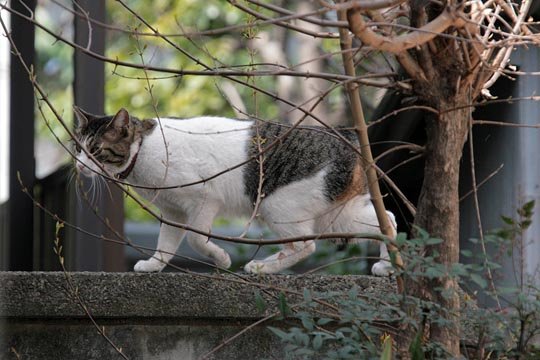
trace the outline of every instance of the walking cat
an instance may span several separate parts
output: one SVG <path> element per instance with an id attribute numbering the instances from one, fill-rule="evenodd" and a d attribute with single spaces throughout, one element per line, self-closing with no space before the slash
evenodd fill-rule
<path id="1" fill-rule="evenodd" d="M 209 232 L 214 218 L 219 215 L 251 215 L 257 202 L 259 215 L 280 238 L 323 233 L 380 233 L 377 218 L 367 190 L 365 174 L 359 157 L 353 149 L 329 130 L 318 127 L 302 127 L 294 129 L 284 137 L 290 126 L 269 122 L 233 119 L 220 117 L 200 117 L 188 119 L 160 118 L 160 126 L 156 119 L 140 120 L 122 109 L 113 116 L 96 116 L 75 108 L 79 124 L 76 134 L 86 153 L 77 146 L 76 167 L 83 175 L 92 176 L 105 173 L 132 184 L 150 187 L 173 187 L 168 189 L 145 189 L 134 187 L 135 191 L 158 207 L 166 219 Z M 279 252 L 262 260 L 252 260 L 243 268 L 250 273 L 275 273 L 290 267 L 313 253 L 316 247 L 316 240 L 284 244 Z M 136 262 L 135 271 L 154 272 L 162 270 L 171 259 L 187 231 L 162 223 L 155 254 L 149 259 Z M 227 268 L 232 264 L 229 255 L 205 236 L 194 232 L 188 232 L 187 239 L 190 246 L 199 253 L 210 258 L 218 267 Z M 381 260 L 372 267 L 373 275 L 388 276 L 392 271 L 386 246 L 381 241 L 380 250 Z M 339 130 L 340 134 L 353 143 L 357 143 L 355 132 Z M 174 186 L 205 180 L 190 186 L 173 188 Z M 395 228 L 394 215 L 387 213 Z M 366 239 L 349 239 L 355 243 Z"/>

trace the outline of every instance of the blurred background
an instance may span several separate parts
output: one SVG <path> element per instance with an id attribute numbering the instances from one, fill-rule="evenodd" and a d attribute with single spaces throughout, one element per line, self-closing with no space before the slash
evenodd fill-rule
<path id="1" fill-rule="evenodd" d="M 74 226 L 65 226 L 59 234 L 64 246 L 64 253 L 68 270 L 109 271 L 127 271 L 139 258 L 147 257 L 131 247 L 102 240 L 102 236 L 121 243 L 123 235 L 148 249 L 155 248 L 159 223 L 131 200 L 103 180 L 97 187 L 77 177 L 72 170 L 68 129 L 75 127 L 71 105 L 76 104 L 90 112 L 112 114 L 123 106 L 140 119 L 161 116 L 190 117 L 204 115 L 216 115 L 241 118 L 248 117 L 285 122 L 297 121 L 302 115 L 294 106 L 309 107 L 333 82 L 321 79 L 278 76 L 246 76 L 241 80 L 257 89 L 220 76 L 183 76 L 144 70 L 144 65 L 181 70 L 205 70 L 197 62 L 210 65 L 214 69 L 278 71 L 286 68 L 308 72 L 341 73 L 342 65 L 338 39 L 330 37 L 315 37 L 274 26 L 254 26 L 256 18 L 247 12 L 224 1 L 130 1 L 129 6 L 140 18 L 136 17 L 118 2 L 92 1 L 41 0 L 10 2 L 12 12 L 2 11 L 2 18 L 11 27 L 13 38 L 27 64 L 32 64 L 36 78 L 57 114 L 33 90 L 19 59 L 9 53 L 8 38 L 0 38 L 0 187 L 2 250 L 0 268 L 14 270 L 59 270 L 58 256 L 53 251 L 58 219 Z M 339 261 L 351 256 L 366 256 L 367 247 L 352 246 L 337 253 L 334 245 L 323 242 L 315 256 L 292 271 L 303 271 L 335 260 L 339 262 L 323 271 L 334 273 L 365 273 L 370 266 L 365 260 Z M 350 125 L 343 89 L 337 85 L 312 112 L 330 125 Z M 232 255 L 234 271 L 254 256 L 263 257 L 277 248 L 223 244 Z M 184 243 L 174 263 L 181 267 L 209 271 L 209 267 Z M 360 71 L 369 72 L 392 73 L 394 64 L 383 58 L 374 56 L 361 62 Z M 247 219 L 219 219 L 214 226 L 216 233 L 230 235 L 241 234 Z M 386 92 L 384 87 L 363 87 L 366 110 L 370 114 Z M 113 60 L 139 64 L 141 68 L 131 68 L 97 60 L 74 49 L 70 42 Z M 247 236 L 256 238 L 273 238 L 264 224 L 254 222 Z M 301 1 L 280 4 L 294 11 L 309 12 L 313 4 Z M 323 33 L 337 28 L 310 24 L 311 31 Z M 321 21 L 336 21 L 334 12 L 320 15 Z M 251 6 L 256 12 L 276 15 L 264 7 Z M 167 37 L 155 36 L 142 19 Z M 279 103 L 271 93 L 289 101 Z M 305 124 L 317 124 L 315 120 L 307 117 Z M 36 16 L 29 22 L 30 8 Z M 24 187 L 30 190 L 26 195 L 20 190 Z M 381 78 L 380 85 L 389 81 Z"/>

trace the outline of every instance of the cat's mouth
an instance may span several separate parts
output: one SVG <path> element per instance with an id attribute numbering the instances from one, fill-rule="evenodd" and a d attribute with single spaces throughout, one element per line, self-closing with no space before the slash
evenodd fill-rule
<path id="1" fill-rule="evenodd" d="M 76 161 L 75 165 L 76 171 L 86 177 L 94 177 L 98 175 L 106 174 L 103 170 L 90 165 L 90 166 L 81 161 Z M 118 167 L 118 169 L 106 169 L 105 171 L 109 171 L 110 176 L 122 180 L 126 178 L 132 170 L 134 165 L 134 160 L 129 165 L 125 166 Z"/>

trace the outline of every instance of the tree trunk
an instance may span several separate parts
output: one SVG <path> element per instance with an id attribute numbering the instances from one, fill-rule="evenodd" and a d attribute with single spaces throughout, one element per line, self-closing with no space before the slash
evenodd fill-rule
<path id="1" fill-rule="evenodd" d="M 468 94 L 456 94 L 453 99 L 441 99 L 438 108 L 441 112 L 439 116 L 434 116 L 429 119 L 427 125 L 427 139 L 425 158 L 424 180 L 418 204 L 415 225 L 427 231 L 431 236 L 443 239 L 443 243 L 430 247 L 427 251 L 432 254 L 435 250 L 439 254 L 436 262 L 448 266 L 459 261 L 459 196 L 458 192 L 460 161 L 462 154 L 462 149 L 466 138 L 471 114 L 470 101 Z M 440 304 L 446 313 L 440 315 L 450 320 L 449 325 L 430 324 L 430 340 L 441 344 L 454 356 L 459 356 L 459 342 L 460 338 L 459 323 L 459 314 L 460 304 L 457 292 L 457 282 L 449 276 L 439 278 L 427 281 L 421 287 L 415 286 L 416 296 L 429 299 Z M 436 289 L 446 289 L 452 296 L 442 296 L 441 292 Z"/>

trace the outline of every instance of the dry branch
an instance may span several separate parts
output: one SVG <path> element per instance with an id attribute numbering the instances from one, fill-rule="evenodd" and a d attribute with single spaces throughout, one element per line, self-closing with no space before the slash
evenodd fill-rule
<path id="1" fill-rule="evenodd" d="M 348 11 L 347 15 L 350 26 L 350 30 L 365 44 L 373 47 L 378 50 L 397 54 L 424 44 L 431 40 L 452 26 L 457 27 L 463 24 L 455 12 L 449 9 L 445 9 L 439 16 L 419 29 L 410 33 L 393 37 L 389 37 L 378 34 L 371 29 L 369 24 L 364 21 L 361 10 L 356 9 Z"/>
<path id="2" fill-rule="evenodd" d="M 361 148 L 362 156 L 368 179 L 368 185 L 372 202 L 374 206 L 379 224 L 382 233 L 390 238 L 396 237 L 396 231 L 391 224 L 384 205 L 378 182 L 377 172 L 373 166 L 374 162 L 368 138 L 367 127 L 363 113 L 358 85 L 351 84 L 347 84 L 346 88 L 348 93 L 351 105 L 351 110 Z M 340 35 L 340 44 L 343 50 L 343 60 L 346 74 L 353 77 L 355 76 L 354 62 L 352 53 L 348 51 L 352 45 L 352 39 L 349 34 L 345 29 L 339 29 Z M 399 269 L 403 268 L 403 263 L 396 246 L 389 244 L 388 249 L 395 257 L 395 265 Z M 403 293 L 404 289 L 403 279 L 399 275 L 397 279 L 398 292 Z M 343 21 L 347 15 L 342 11 L 338 11 L 338 18 Z"/>

